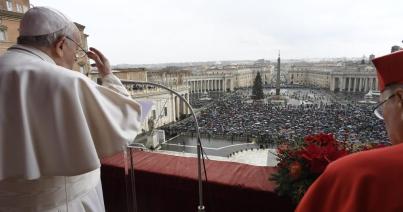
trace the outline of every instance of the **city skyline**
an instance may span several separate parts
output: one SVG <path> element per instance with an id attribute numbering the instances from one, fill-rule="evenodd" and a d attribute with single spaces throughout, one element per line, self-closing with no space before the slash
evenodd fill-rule
<path id="1" fill-rule="evenodd" d="M 379 56 L 389 53 L 392 45 L 401 45 L 403 30 L 398 20 L 403 20 L 403 16 L 399 11 L 403 2 L 395 1 L 376 2 L 372 1 L 349 1 L 325 2 L 313 0 L 301 2 L 297 1 L 234 1 L 224 0 L 220 1 L 200 0 L 189 1 L 183 0 L 167 1 L 157 0 L 144 2 L 124 0 L 110 1 L 68 1 L 32 0 L 31 4 L 37 6 L 48 6 L 58 9 L 75 21 L 86 26 L 85 31 L 89 35 L 88 40 L 89 45 L 99 48 L 110 60 L 112 64 L 146 64 L 236 60 L 254 60 L 262 58 L 274 61 L 280 49 L 282 58 L 289 59 L 318 58 L 358 58 L 372 54 Z"/>

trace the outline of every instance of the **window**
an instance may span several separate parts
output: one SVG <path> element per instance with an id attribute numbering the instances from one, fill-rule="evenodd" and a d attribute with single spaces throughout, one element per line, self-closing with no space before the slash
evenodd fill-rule
<path id="1" fill-rule="evenodd" d="M 164 115 L 167 116 L 168 116 L 168 114 L 167 107 L 164 107 Z"/>
<path id="2" fill-rule="evenodd" d="M 5 41 L 6 39 L 6 34 L 4 29 L 0 29 L 0 41 Z"/>
<path id="3" fill-rule="evenodd" d="M 18 12 L 22 13 L 23 11 L 23 9 L 21 5 L 17 3 L 16 4 L 16 8 L 17 12 Z"/>
<path id="4" fill-rule="evenodd" d="M 12 1 L 13 0 L 6 0 L 7 9 L 8 11 L 12 11 L 13 10 Z"/>

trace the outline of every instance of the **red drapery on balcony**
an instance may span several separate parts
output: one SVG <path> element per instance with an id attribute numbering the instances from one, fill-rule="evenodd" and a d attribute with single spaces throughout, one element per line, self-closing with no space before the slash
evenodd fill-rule
<path id="1" fill-rule="evenodd" d="M 186 212 L 193 211 L 197 211 L 198 200 L 197 167 L 197 159 L 193 158 L 181 157 L 149 152 L 135 151 L 134 156 L 135 179 L 138 207 L 138 211 L 144 211 L 148 212 L 159 211 L 182 211 Z M 246 211 L 250 212 L 255 211 L 294 211 L 291 201 L 285 198 L 278 197 L 274 192 L 274 183 L 267 180 L 275 170 L 273 167 L 261 167 L 231 162 L 227 162 L 206 160 L 206 164 L 208 183 L 204 183 L 203 187 L 204 191 L 204 204 L 207 211 L 215 211 L 219 212 L 226 211 Z M 101 174 L 106 208 L 108 212 L 117 211 L 127 211 L 126 198 L 126 188 L 125 183 L 123 154 L 121 153 L 112 157 L 104 159 L 102 162 Z"/>

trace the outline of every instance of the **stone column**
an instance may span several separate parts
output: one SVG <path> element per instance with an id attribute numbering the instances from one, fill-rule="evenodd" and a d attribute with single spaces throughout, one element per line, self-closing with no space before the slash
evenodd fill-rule
<path id="1" fill-rule="evenodd" d="M 374 90 L 377 90 L 377 82 L 376 78 L 373 78 L 373 84 Z"/>
<path id="2" fill-rule="evenodd" d="M 355 87 L 356 83 L 356 78 L 352 78 L 352 83 L 351 88 L 352 86 L 352 92 L 355 92 L 355 89 L 356 85 Z"/>
<path id="3" fill-rule="evenodd" d="M 215 82 L 212 80 L 210 80 L 210 90 L 213 91 L 214 90 L 213 86 L 215 85 L 213 83 Z"/>
<path id="4" fill-rule="evenodd" d="M 360 88 L 360 78 L 356 78 L 356 92 L 359 92 L 360 91 L 359 86 Z"/>
<path id="5" fill-rule="evenodd" d="M 366 78 L 363 78 L 363 86 L 362 84 L 363 88 L 363 91 L 366 92 L 366 88 L 365 90 L 366 86 Z"/>
<path id="6" fill-rule="evenodd" d="M 372 82 L 373 84 L 372 78 L 369 78 L 369 85 L 368 83 L 369 87 L 369 90 L 373 90 Z"/>
<path id="7" fill-rule="evenodd" d="M 365 78 L 364 83 L 364 91 L 367 92 L 368 92 L 369 88 L 368 90 L 368 78 Z"/>
<path id="8" fill-rule="evenodd" d="M 363 81 L 362 88 L 363 86 L 363 91 L 366 92 L 366 79 L 364 76 Z"/>
<path id="9" fill-rule="evenodd" d="M 203 80 L 200 80 L 200 93 L 204 92 L 203 91 Z"/>
<path id="10" fill-rule="evenodd" d="M 339 91 L 343 91 L 344 90 L 343 87 L 343 77 L 339 77 Z"/>
<path id="11" fill-rule="evenodd" d="M 360 90 L 360 85 L 361 81 L 360 78 L 357 78 L 357 92 L 361 91 Z"/>
<path id="12" fill-rule="evenodd" d="M 374 78 L 371 78 L 371 86 L 372 90 L 375 90 L 375 85 L 374 80 L 375 82 Z"/>
<path id="13" fill-rule="evenodd" d="M 358 92 L 359 91 L 360 83 L 360 78 L 355 78 L 355 92 Z"/>
<path id="14" fill-rule="evenodd" d="M 192 90 L 192 86 L 191 81 L 189 81 L 187 82 L 188 86 L 188 91 L 190 94 Z"/>
<path id="15" fill-rule="evenodd" d="M 229 79 L 229 90 L 232 91 L 233 91 L 232 85 L 232 81 L 233 80 Z M 263 85 L 263 80 L 262 83 Z"/>
<path id="16" fill-rule="evenodd" d="M 190 102 L 190 96 L 191 95 L 187 94 L 187 101 Z M 187 111 L 186 109 L 188 115 L 189 113 L 190 115 L 190 110 L 186 105 Z"/>
<path id="17" fill-rule="evenodd" d="M 203 80 L 200 80 L 200 92 L 203 93 Z"/>
<path id="18" fill-rule="evenodd" d="M 175 120 L 176 116 L 176 110 L 175 106 L 176 96 L 173 94 L 171 94 L 171 103 L 172 115 L 171 113 L 172 117 L 171 115 L 172 120 L 169 121 L 175 121 L 176 119 Z"/>
<path id="19" fill-rule="evenodd" d="M 186 103 L 182 100 L 180 100 L 180 113 L 181 115 L 185 114 L 185 108 L 186 110 L 185 104 Z M 181 96 L 185 98 L 186 98 L 185 94 L 183 95 Z"/>
<path id="20" fill-rule="evenodd" d="M 179 97 L 175 97 L 175 109 L 176 119 L 179 119 L 180 115 L 179 112 L 180 114 L 180 105 L 179 107 L 180 103 L 180 99 Z"/>
<path id="21" fill-rule="evenodd" d="M 346 80 L 343 76 L 342 81 L 342 86 L 341 87 L 342 91 L 343 91 L 347 90 L 345 88 L 346 84 L 345 86 Z"/>
<path id="22" fill-rule="evenodd" d="M 211 89 L 213 92 L 214 88 L 214 80 L 211 80 Z"/>
<path id="23" fill-rule="evenodd" d="M 218 86 L 219 84 L 219 90 L 222 91 L 222 80 L 219 80 L 218 84 L 219 82 Z"/>

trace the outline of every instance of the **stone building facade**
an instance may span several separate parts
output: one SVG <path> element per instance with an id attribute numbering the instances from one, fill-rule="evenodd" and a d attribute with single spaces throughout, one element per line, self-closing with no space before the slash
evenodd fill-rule
<path id="1" fill-rule="evenodd" d="M 288 73 L 288 83 L 293 84 L 298 84 L 317 87 L 328 89 L 332 91 L 351 92 L 367 92 L 370 90 L 378 90 L 378 83 L 375 69 L 372 65 L 366 64 L 357 64 L 353 65 L 339 64 L 338 65 L 314 66 L 316 65 L 294 66 Z"/>
<path id="2" fill-rule="evenodd" d="M 221 92 L 233 91 L 234 89 L 252 87 L 255 78 L 258 72 L 261 74 L 262 78 L 263 84 L 269 84 L 272 80 L 272 73 L 274 69 L 273 65 L 267 64 L 256 64 L 252 65 L 238 65 L 219 67 L 212 67 L 206 70 L 196 74 L 187 77 L 186 81 L 188 85 L 190 93 L 200 93 L 212 91 L 223 91 Z"/>
<path id="3" fill-rule="evenodd" d="M 0 54 L 2 54 L 10 47 L 16 43 L 19 32 L 18 32 L 20 20 L 21 20 L 23 15 L 29 8 L 30 4 L 29 0 L 0 0 Z"/>

